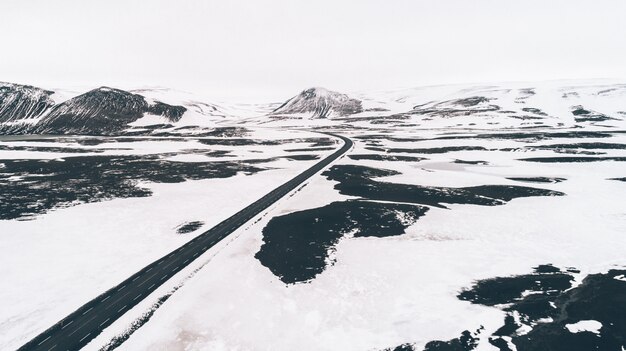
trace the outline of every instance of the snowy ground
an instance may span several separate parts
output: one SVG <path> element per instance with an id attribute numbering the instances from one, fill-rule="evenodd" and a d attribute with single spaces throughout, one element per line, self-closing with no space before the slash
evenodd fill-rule
<path id="1" fill-rule="evenodd" d="M 15 349 L 80 306 L 146 265 L 173 250 L 270 191 L 316 162 L 316 160 L 295 161 L 280 159 L 254 164 L 269 169 L 249 175 L 241 173 L 231 177 L 187 181 L 180 183 L 144 183 L 140 185 L 151 190 L 153 196 L 136 198 L 121 198 L 51 210 L 47 213 L 19 220 L 0 220 L 1 243 L 0 274 L 5 282 L 0 293 L 0 349 Z M 273 131 L 257 130 L 247 136 L 260 140 L 291 139 L 281 145 L 255 146 L 253 151 L 249 146 L 206 146 L 194 140 L 170 141 L 166 139 L 128 142 L 114 141 L 94 146 L 83 146 L 70 142 L 3 141 L 0 145 L 19 146 L 65 146 L 90 150 L 94 148 L 109 150 L 98 154 L 135 155 L 167 154 L 163 158 L 183 162 L 214 161 L 224 160 L 204 156 L 201 151 L 227 150 L 232 152 L 227 160 L 263 159 L 280 156 L 292 156 L 297 153 L 284 151 L 291 148 L 305 147 L 311 144 L 294 138 L 319 138 L 324 136 L 308 132 L 282 132 L 279 137 Z M 0 159 L 55 159 L 86 155 L 69 153 L 5 150 L 0 152 Z M 197 231 L 187 234 L 176 234 L 176 227 L 190 221 L 201 221 L 205 224 Z M 323 156 L 331 151 L 314 152 Z M 181 152 L 193 148 L 197 153 Z"/>
<path id="2" fill-rule="evenodd" d="M 625 268 L 626 194 L 626 171 L 626 87 L 622 84 L 551 84 L 536 86 L 517 84 L 476 87 L 447 86 L 363 94 L 365 112 L 345 118 L 326 119 L 250 117 L 240 120 L 238 126 L 264 126 L 246 138 L 269 141 L 320 136 L 309 132 L 294 132 L 287 128 L 316 127 L 353 138 L 356 147 L 332 166 L 344 172 L 350 164 L 390 175 L 360 179 L 349 186 L 325 173 L 311 179 L 304 188 L 284 198 L 199 259 L 125 315 L 85 348 L 96 351 L 120 335 L 127 336 L 133 321 L 152 309 L 161 296 L 172 294 L 119 348 L 125 350 L 380 350 L 410 344 L 412 350 L 424 350 L 432 340 L 451 341 L 467 329 L 480 339 L 475 350 L 497 350 L 487 339 L 502 326 L 507 313 L 499 306 L 487 306 L 460 299 L 458 294 L 484 279 L 525 275 L 538 266 L 549 264 L 562 269 L 573 267 L 574 287 L 584 285 L 585 276 Z M 290 161 L 283 158 L 253 165 L 273 169 L 221 179 L 190 180 L 176 184 L 148 183 L 153 196 L 110 200 L 50 211 L 29 221 L 0 221 L 3 255 L 0 259 L 0 273 L 11 284 L 0 293 L 0 348 L 15 348 L 94 296 L 203 231 L 177 236 L 176 227 L 189 221 L 204 221 L 203 229 L 217 223 L 317 161 Z M 308 280 L 287 284 L 258 258 L 271 221 L 322 208 L 333 202 L 360 203 L 403 203 L 428 208 L 427 212 L 405 228 L 402 235 L 358 237 L 358 232 L 341 232 L 338 241 L 329 245 L 323 271 Z M 189 140 L 115 142 L 89 146 L 69 142 L 72 147 L 106 149 L 101 154 L 161 154 L 165 160 L 186 162 L 221 161 L 231 158 L 183 150 L 228 151 L 236 161 L 302 154 L 329 154 L 330 150 L 308 152 L 287 150 L 313 147 L 311 141 L 237 146 L 211 145 Z M 583 338 L 585 333 L 606 337 L 608 324 L 593 316 L 565 323 L 561 330 Z M 58 158 L 60 153 L 28 150 L 0 150 L 1 159 Z M 514 191 L 537 188 L 553 196 L 521 196 Z M 519 195 L 492 198 L 491 191 L 506 188 Z M 540 322 L 526 322 L 518 333 L 527 333 Z M 374 198 L 377 188 L 388 189 L 385 199 Z M 405 194 L 423 194 L 422 198 L 397 199 Z M 622 272 L 611 282 L 625 285 Z M 471 199 L 473 188 L 488 189 Z M 444 198 L 436 205 L 419 201 Z M 32 140 L 31 146 L 51 146 Z M 479 204 L 492 199 L 496 205 Z M 292 233 L 297 238 L 306 228 Z"/>
<path id="3" fill-rule="evenodd" d="M 555 155 L 550 151 L 459 151 L 450 153 L 421 155 L 430 159 L 419 162 L 355 161 L 345 158 L 339 163 L 393 169 L 403 173 L 383 180 L 395 183 L 456 187 L 490 184 L 513 184 L 556 190 L 568 194 L 561 197 L 535 197 L 516 199 L 505 205 L 492 207 L 461 204 L 447 205 L 448 209 L 433 208 L 400 236 L 384 238 L 343 238 L 335 248 L 335 263 L 310 282 L 285 285 L 254 257 L 263 242 L 262 231 L 272 216 L 267 216 L 250 228 L 216 257 L 157 311 L 150 322 L 136 332 L 121 348 L 127 350 L 337 350 L 378 350 L 412 342 L 418 351 L 431 340 L 448 340 L 459 336 L 463 330 L 485 328 L 483 334 L 489 335 L 502 325 L 504 313 L 497 309 L 475 305 L 457 299 L 458 291 L 480 279 L 526 273 L 539 264 L 551 263 L 558 267 L 575 267 L 582 271 L 580 276 L 624 266 L 626 214 L 622 199 L 626 193 L 623 182 L 606 179 L 623 176 L 625 170 L 623 162 L 565 163 L 536 163 L 515 160 L 522 157 Z M 333 190 L 334 183 L 319 177 L 287 201 L 283 201 L 271 212 L 274 216 L 316 207 L 347 198 Z M 384 147 L 435 147 L 459 145 L 459 140 L 410 142 L 385 142 Z M 471 144 L 491 149 L 529 145 L 534 143 L 494 140 L 472 140 Z M 520 183 L 506 177 L 561 177 L 568 180 L 556 184 Z M 470 165 L 451 163 L 454 159 L 487 161 L 489 165 Z M 618 134 L 602 142 L 626 143 L 626 136 Z M 360 141 L 351 154 L 370 153 Z M 625 150 L 611 150 L 609 155 L 626 156 Z M 582 140 L 565 138 L 557 143 L 574 143 Z M 484 341 L 478 349 L 496 349 Z M 393 136 L 408 137 L 396 132 Z"/>

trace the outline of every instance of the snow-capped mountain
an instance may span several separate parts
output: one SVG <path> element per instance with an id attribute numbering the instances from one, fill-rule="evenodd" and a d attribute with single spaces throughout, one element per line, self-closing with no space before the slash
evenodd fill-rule
<path id="1" fill-rule="evenodd" d="M 292 115 L 298 117 L 324 118 L 331 117 L 352 115 L 363 111 L 362 105 L 360 100 L 352 98 L 347 95 L 322 88 L 317 87 L 307 89 L 288 100 L 272 112 L 271 115 L 278 116 L 287 116 Z"/>
<path id="2" fill-rule="evenodd" d="M 184 106 L 173 106 L 157 101 L 149 104 L 143 96 L 117 89 L 102 87 L 80 95 L 53 107 L 47 115 L 36 125 L 34 132 L 42 134 L 112 134 L 126 129 L 128 124 L 136 121 L 146 114 L 150 114 L 165 117 L 168 121 L 177 122 L 187 110 Z"/>
<path id="3" fill-rule="evenodd" d="M 0 83 L 0 134 L 86 134 L 91 135 L 114 134 L 123 134 L 127 131 L 136 132 L 146 125 L 158 125 L 176 127 L 193 125 L 201 128 L 213 127 L 216 122 L 235 115 L 263 114 L 263 112 L 245 111 L 234 106 L 221 106 L 204 101 L 193 94 L 162 88 L 147 88 L 129 91 L 107 87 L 96 88 L 83 93 L 72 91 L 59 91 L 26 85 L 7 83 Z"/>
<path id="4" fill-rule="evenodd" d="M 13 122 L 22 119 L 34 119 L 42 115 L 54 105 L 54 101 L 50 96 L 55 92 L 31 86 L 7 83 L 0 83 L 0 123 Z"/>
<path id="5" fill-rule="evenodd" d="M 435 86 L 388 91 L 368 92 L 348 95 L 319 88 L 307 89 L 281 104 L 215 104 L 203 96 L 164 88 L 145 88 L 133 90 L 124 90 L 102 87 L 80 94 L 72 94 L 29 86 L 4 83 L 0 84 L 0 134 L 127 134 L 182 133 L 199 132 L 217 125 L 262 125 L 268 127 L 284 127 L 301 128 L 337 126 L 368 128 L 387 124 L 418 129 L 468 129 L 566 127 L 593 125 L 601 126 L 623 124 L 626 114 L 622 99 L 626 94 L 626 85 L 614 82 L 598 81 L 577 81 L 573 82 L 521 83 L 509 83 L 478 86 L 468 85 Z"/>

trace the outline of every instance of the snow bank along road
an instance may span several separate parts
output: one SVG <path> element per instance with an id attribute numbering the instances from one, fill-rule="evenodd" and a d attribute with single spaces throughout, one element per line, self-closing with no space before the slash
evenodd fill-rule
<path id="1" fill-rule="evenodd" d="M 210 248 L 233 232 L 279 199 L 293 190 L 303 182 L 326 167 L 332 162 L 344 154 L 352 147 L 353 143 L 350 139 L 342 136 L 328 133 L 329 135 L 342 139 L 344 143 L 342 147 L 321 161 L 209 230 L 190 241 L 176 250 L 147 266 L 124 281 L 81 307 L 21 347 L 19 350 L 77 350 L 84 346 L 99 334 L 107 327 L 165 282 Z"/>

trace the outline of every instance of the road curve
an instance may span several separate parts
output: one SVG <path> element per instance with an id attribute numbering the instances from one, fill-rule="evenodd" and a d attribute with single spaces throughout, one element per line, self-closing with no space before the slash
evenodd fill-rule
<path id="1" fill-rule="evenodd" d="M 344 154 L 352 147 L 353 143 L 350 139 L 336 134 L 324 133 L 342 140 L 344 144 L 340 149 L 232 216 L 173 251 L 145 267 L 118 285 L 110 289 L 81 307 L 18 349 L 18 351 L 35 350 L 39 351 L 58 350 L 78 350 L 87 344 L 126 312 L 136 305 L 166 281 L 189 264 L 206 251 L 281 198 Z"/>

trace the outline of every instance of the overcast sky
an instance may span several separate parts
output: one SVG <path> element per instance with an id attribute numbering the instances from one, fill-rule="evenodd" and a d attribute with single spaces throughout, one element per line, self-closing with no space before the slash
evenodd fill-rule
<path id="1" fill-rule="evenodd" d="M 109 85 L 123 87 L 158 85 L 200 92 L 226 98 L 257 96 L 280 100 L 310 86 L 321 86 L 340 91 L 378 90 L 448 83 L 542 80 L 576 78 L 626 78 L 626 0 L 549 0 L 431 0 L 327 0 L 171 1 L 1 0 L 0 5 L 0 81 L 27 83 L 48 87 L 82 85 Z"/>

